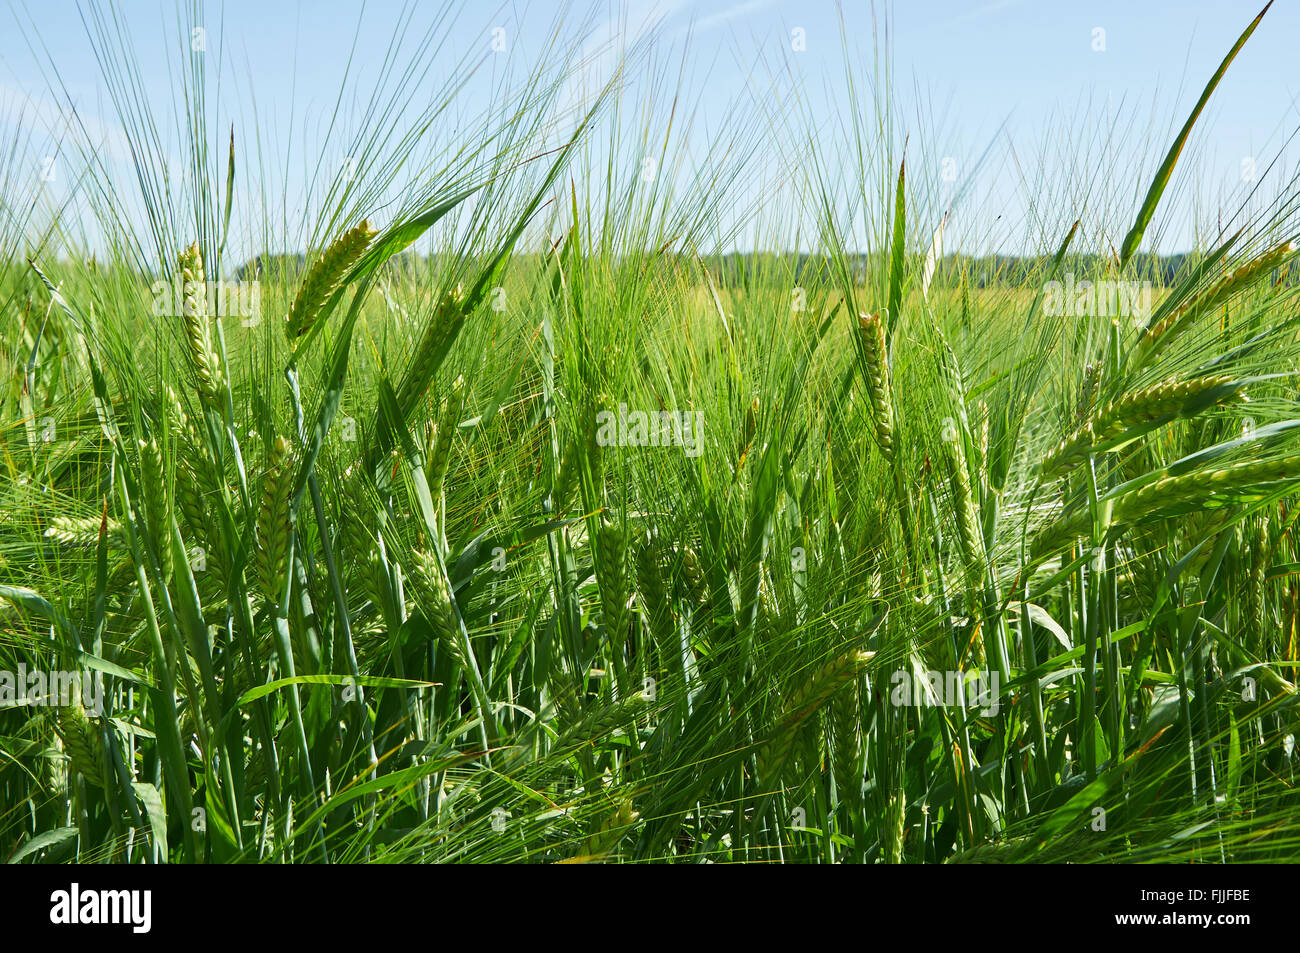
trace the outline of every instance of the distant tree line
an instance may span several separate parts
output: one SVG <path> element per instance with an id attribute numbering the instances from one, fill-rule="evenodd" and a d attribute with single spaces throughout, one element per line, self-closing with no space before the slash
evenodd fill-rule
<path id="1" fill-rule="evenodd" d="M 945 256 L 938 263 L 931 283 L 940 287 L 1011 288 L 1041 284 L 1050 270 L 1052 256 L 1023 256 L 1001 255 L 973 256 L 953 253 Z M 770 274 L 788 274 L 790 255 L 772 252 L 740 252 L 707 257 L 704 264 L 721 287 L 743 289 L 766 286 Z M 1126 277 L 1152 282 L 1156 287 L 1168 287 L 1185 277 L 1200 259 L 1200 255 L 1182 254 L 1136 256 Z M 293 276 L 305 269 L 308 259 L 301 253 L 255 255 L 236 269 L 237 280 L 250 280 L 265 275 Z M 811 286 L 834 283 L 839 279 L 838 269 L 826 255 L 798 254 L 793 269 L 796 282 Z M 1072 273 L 1080 277 L 1108 276 L 1114 260 L 1102 255 L 1068 255 L 1061 265 L 1060 274 Z M 857 253 L 847 259 L 852 278 L 862 284 L 881 264 L 880 257 Z M 430 264 L 423 257 L 409 251 L 392 259 L 385 267 L 416 275 Z M 1295 268 L 1286 277 L 1288 284 L 1300 279 Z M 538 256 L 521 254 L 518 259 L 530 259 Z M 685 259 L 677 264 L 690 267 Z"/>
<path id="2" fill-rule="evenodd" d="M 1022 256 L 1000 255 L 978 256 L 949 254 L 938 261 L 932 283 L 941 287 L 1010 288 L 1041 284 L 1050 270 L 1052 256 Z M 735 253 L 709 258 L 708 264 L 715 279 L 723 286 L 741 288 L 763 285 L 765 273 L 783 272 L 788 265 L 788 255 L 765 253 Z M 1202 256 L 1186 253 L 1136 256 L 1126 277 L 1152 282 L 1154 286 L 1169 287 L 1189 273 Z M 794 268 L 796 280 L 809 285 L 837 280 L 838 271 L 826 256 L 800 254 Z M 1110 273 L 1114 259 L 1099 255 L 1071 255 L 1062 260 L 1060 275 L 1070 272 L 1081 277 L 1103 276 Z M 881 267 L 881 256 L 851 255 L 848 264 L 855 281 L 863 282 Z M 1285 278 L 1289 283 L 1299 278 L 1293 268 Z"/>

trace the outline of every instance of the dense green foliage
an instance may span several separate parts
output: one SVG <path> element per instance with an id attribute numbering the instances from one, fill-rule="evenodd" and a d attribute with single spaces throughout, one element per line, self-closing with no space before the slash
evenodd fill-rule
<path id="1" fill-rule="evenodd" d="M 192 164 L 183 197 L 168 198 L 141 131 L 137 163 L 149 228 L 114 198 L 133 186 L 88 161 L 85 187 L 105 246 L 78 257 L 71 225 L 7 215 L 0 239 L 0 330 L 6 374 L 0 399 L 0 668 L 102 674 L 104 716 L 72 706 L 0 709 L 0 854 L 37 861 L 737 861 L 1294 860 L 1300 853 L 1294 670 L 1300 659 L 1300 418 L 1291 182 L 1275 205 L 1217 246 L 1190 253 L 1141 321 L 1043 308 L 1047 286 L 1073 268 L 1081 279 L 1143 278 L 1141 259 L 1075 249 L 1079 226 L 1066 209 L 1057 247 L 996 288 L 931 277 L 900 150 L 858 151 L 858 191 L 876 251 L 850 250 L 848 220 L 814 156 L 803 185 L 822 222 L 816 255 L 755 255 L 740 274 L 718 265 L 716 208 L 736 203 L 727 172 L 687 184 L 646 179 L 631 159 L 591 169 L 589 145 L 627 111 L 617 79 L 556 150 L 542 119 L 564 86 L 562 61 L 525 80 L 470 145 L 427 161 L 397 206 L 384 200 L 398 167 L 377 150 L 312 218 L 305 258 L 271 253 L 228 278 L 260 281 L 258 320 L 216 315 L 190 285 L 159 315 L 154 281 L 216 281 L 223 273 L 238 149 L 211 150 L 200 73 L 186 81 Z M 926 673 L 979 673 L 989 694 L 925 705 L 956 686 Z M 21 156 L 9 160 L 4 208 L 35 209 L 19 189 Z M 667 426 L 657 447 L 637 438 L 635 412 Z M 405 122 L 374 126 L 406 156 Z M 540 222 L 554 242 L 524 248 Z"/>

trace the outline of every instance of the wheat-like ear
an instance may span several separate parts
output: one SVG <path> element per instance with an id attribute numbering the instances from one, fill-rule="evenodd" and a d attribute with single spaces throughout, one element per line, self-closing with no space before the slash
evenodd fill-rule
<path id="1" fill-rule="evenodd" d="M 1246 560 L 1246 582 L 1243 587 L 1242 626 L 1246 636 L 1245 642 L 1251 653 L 1257 655 L 1266 648 L 1265 637 L 1267 572 L 1269 568 L 1270 542 L 1269 518 L 1267 513 L 1262 513 L 1250 519 L 1243 529 L 1243 541 L 1246 545 L 1248 556 Z"/>
<path id="2" fill-rule="evenodd" d="M 613 811 L 602 819 L 586 842 L 584 859 L 593 862 L 601 861 L 613 850 L 631 825 L 635 823 L 639 816 L 630 799 L 621 800 Z"/>
<path id="3" fill-rule="evenodd" d="M 828 711 L 830 742 L 832 753 L 832 766 L 838 798 L 841 802 L 858 794 L 862 784 L 862 772 L 860 768 L 861 740 L 862 736 L 861 727 L 860 693 L 857 685 L 854 681 L 832 696 Z"/>
<path id="4" fill-rule="evenodd" d="M 220 364 L 212 343 L 207 307 L 206 279 L 201 251 L 196 241 L 178 255 L 178 267 L 182 282 L 182 314 L 190 363 L 198 381 L 198 393 L 204 405 L 212 408 L 219 407 Z"/>
<path id="5" fill-rule="evenodd" d="M 363 592 L 376 606 L 383 605 L 384 586 L 381 577 L 380 556 L 376 536 L 370 525 L 372 521 L 366 506 L 362 501 L 348 508 L 347 514 L 341 522 L 341 533 L 342 551 L 352 563 L 355 576 Z M 355 484 L 351 487 L 355 493 Z"/>
<path id="6" fill-rule="evenodd" d="M 774 786 L 779 782 L 782 772 L 792 753 L 803 725 L 813 715 L 830 699 L 851 684 L 853 679 L 862 672 L 875 653 L 861 650 L 852 650 L 828 661 L 815 670 L 790 697 L 779 716 L 772 734 L 758 751 L 759 778 L 765 785 Z"/>
<path id="7" fill-rule="evenodd" d="M 442 491 L 449 465 L 452 445 L 464 405 L 464 376 L 458 376 L 446 400 L 438 422 L 429 424 L 426 435 L 427 458 L 426 467 L 430 494 L 436 502 Z"/>
<path id="8" fill-rule="evenodd" d="M 636 553 L 636 579 L 647 626 L 658 650 L 662 666 L 674 651 L 671 610 L 667 585 L 664 577 L 661 546 L 648 530 L 640 540 Z"/>
<path id="9" fill-rule="evenodd" d="M 151 438 L 147 441 L 138 441 L 141 476 L 142 505 L 146 527 L 156 546 L 160 563 L 160 568 L 164 581 L 170 581 L 173 563 L 170 528 L 171 524 L 171 503 L 167 489 L 162 452 L 155 438 Z"/>
<path id="10" fill-rule="evenodd" d="M 255 555 L 255 567 L 263 595 L 272 606 L 279 606 L 288 582 L 289 552 L 292 529 L 289 511 L 289 499 L 292 488 L 291 445 L 285 437 L 277 436 L 271 449 L 256 526 L 257 548 Z"/>
<path id="11" fill-rule="evenodd" d="M 1295 480 L 1300 477 L 1300 454 L 1262 462 L 1248 461 L 1208 472 L 1200 471 L 1167 477 L 1118 497 L 1114 507 L 1115 520 L 1134 521 L 1171 508 L 1212 497 L 1216 494 L 1236 489 Z"/>
<path id="12" fill-rule="evenodd" d="M 1261 276 L 1284 263 L 1297 250 L 1294 243 L 1286 241 L 1238 267 L 1180 306 L 1159 322 L 1148 329 L 1139 347 L 1144 360 L 1158 349 L 1167 345 L 1188 326 L 1194 318 L 1225 302 L 1236 292 L 1252 283 Z"/>
<path id="13" fill-rule="evenodd" d="M 1176 508 L 1209 500 L 1225 492 L 1300 479 L 1300 454 L 1261 462 L 1248 461 L 1210 471 L 1202 470 L 1162 478 L 1118 496 L 1114 502 L 1112 516 L 1115 524 L 1133 523 Z M 1031 556 L 1036 559 L 1074 539 L 1088 535 L 1092 520 L 1091 514 L 1086 511 L 1062 517 L 1043 529 L 1037 536 L 1031 549 Z"/>
<path id="14" fill-rule="evenodd" d="M 949 475 L 949 482 L 958 531 L 958 540 L 968 581 L 978 580 L 983 568 L 984 555 L 975 500 L 969 473 L 968 463 L 962 444 L 962 438 L 959 433 L 953 440 L 945 442 L 947 449 L 943 456 Z"/>
<path id="15" fill-rule="evenodd" d="M 554 512 L 559 514 L 565 511 L 569 498 L 578 479 L 578 464 L 579 448 L 576 440 L 570 438 L 563 446 L 556 469 L 552 498 Z"/>
<path id="16" fill-rule="evenodd" d="M 864 358 L 864 373 L 872 411 L 876 441 L 882 453 L 888 458 L 892 458 L 894 422 L 891 384 L 884 325 L 879 313 L 859 315 L 859 332 Z"/>
<path id="17" fill-rule="evenodd" d="M 630 593 L 626 540 L 622 528 L 616 525 L 602 522 L 592 540 L 592 549 L 595 560 L 595 571 L 606 625 L 614 644 L 619 644 L 626 635 L 628 616 L 627 605 Z"/>
<path id="18" fill-rule="evenodd" d="M 82 518 L 58 516 L 51 519 L 49 527 L 45 531 L 45 536 L 61 544 L 72 546 L 96 546 L 99 541 L 101 527 L 106 527 L 107 539 L 110 549 L 121 546 L 124 539 L 122 527 L 118 521 L 110 519 L 106 521 L 101 517 L 92 517 Z"/>
<path id="19" fill-rule="evenodd" d="M 98 728 L 88 717 L 80 704 L 59 707 L 56 714 L 56 725 L 74 770 L 82 775 L 88 783 L 102 788 L 104 784 L 104 748 Z"/>
<path id="20" fill-rule="evenodd" d="M 363 221 L 335 240 L 308 271 L 293 302 L 286 325 L 286 335 L 292 343 L 310 331 L 324 306 L 337 289 L 349 269 L 358 261 L 377 233 L 368 221 Z"/>
<path id="21" fill-rule="evenodd" d="M 594 402 L 588 402 L 582 418 L 582 426 L 586 429 L 583 435 L 582 454 L 579 463 L 579 484 L 585 487 L 581 482 L 584 469 L 590 477 L 590 487 L 595 496 L 594 502 L 598 505 L 603 494 L 604 478 L 604 449 L 599 440 L 599 428 L 596 422 L 599 408 L 609 407 L 609 398 L 602 392 Z"/>
<path id="22" fill-rule="evenodd" d="M 433 377 L 434 362 L 448 337 L 454 333 L 459 324 L 465 317 L 466 298 L 462 287 L 458 285 L 443 296 L 434 315 L 427 323 L 410 366 L 403 378 L 398 394 L 400 407 L 411 406 L 424 395 Z"/>
<path id="23" fill-rule="evenodd" d="M 611 705 L 601 705 L 584 714 L 573 726 L 563 732 L 554 747 L 561 750 L 572 744 L 589 742 L 599 739 L 623 726 L 642 718 L 652 698 L 644 691 L 638 691 Z"/>
<path id="24" fill-rule="evenodd" d="M 202 545 L 206 548 L 211 547 L 211 527 L 208 510 L 201 493 L 196 476 L 191 468 L 183 464 L 176 480 L 176 499 L 184 527 L 188 531 L 184 536 L 186 541 Z"/>
<path id="25" fill-rule="evenodd" d="M 414 577 L 424 591 L 426 599 L 426 615 L 434 630 L 438 645 L 467 675 L 472 671 L 469 658 L 462 640 L 452 592 L 445 573 L 434 556 L 420 550 L 414 550 L 412 565 Z"/>
<path id="26" fill-rule="evenodd" d="M 1129 429 L 1178 414 L 1195 398 L 1211 390 L 1231 383 L 1233 378 L 1226 376 L 1210 376 L 1181 381 L 1173 378 L 1117 398 L 1098 411 L 1073 434 L 1060 442 L 1049 452 L 1040 465 L 1040 473 L 1044 479 L 1049 479 L 1083 462 L 1092 448 L 1121 436 Z M 1222 394 L 1214 403 L 1220 404 L 1242 399 L 1241 386 Z"/>

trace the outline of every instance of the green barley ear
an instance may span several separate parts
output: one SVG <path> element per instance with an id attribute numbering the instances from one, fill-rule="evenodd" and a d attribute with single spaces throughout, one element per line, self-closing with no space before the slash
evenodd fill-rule
<path id="1" fill-rule="evenodd" d="M 182 519 L 183 527 L 187 532 L 182 534 L 186 542 L 201 545 L 208 549 L 210 533 L 208 513 L 195 475 L 190 467 L 182 465 L 176 484 L 176 502 Z"/>
<path id="2" fill-rule="evenodd" d="M 638 721 L 644 714 L 651 700 L 645 691 L 637 691 L 625 698 L 612 704 L 595 707 L 580 718 L 574 726 L 564 732 L 555 747 L 562 749 L 573 743 L 595 741 L 618 729 Z"/>
<path id="3" fill-rule="evenodd" d="M 435 361 L 443 351 L 443 347 L 449 337 L 454 334 L 467 315 L 466 307 L 467 299 L 462 287 L 458 284 L 454 289 L 447 291 L 439 303 L 435 315 L 427 322 L 411 363 L 398 389 L 398 406 L 407 407 L 412 406 L 419 401 L 427 390 L 436 370 Z"/>
<path id="4" fill-rule="evenodd" d="M 551 671 L 550 686 L 550 696 L 560 723 L 565 726 L 573 726 L 581 719 L 582 707 L 579 699 L 576 681 L 571 674 L 559 666 L 553 666 Z"/>
<path id="5" fill-rule="evenodd" d="M 1258 487 L 1300 479 L 1300 454 L 1261 462 L 1249 461 L 1210 471 L 1202 470 L 1162 478 L 1118 496 L 1114 501 L 1112 515 L 1115 524 L 1134 523 L 1156 516 L 1172 515 L 1186 507 L 1205 504 L 1218 496 Z M 1062 517 L 1040 531 L 1031 548 L 1031 558 L 1038 560 L 1071 540 L 1088 535 L 1092 516 L 1086 511 Z"/>
<path id="6" fill-rule="evenodd" d="M 627 605 L 629 598 L 629 587 L 627 549 L 622 528 L 614 524 L 601 523 L 592 541 L 592 549 L 595 560 L 595 569 L 605 622 L 609 630 L 611 640 L 621 640 L 626 634 L 628 619 Z"/>
<path id="7" fill-rule="evenodd" d="M 1118 398 L 1096 412 L 1081 427 L 1051 450 L 1040 464 L 1040 473 L 1044 479 L 1050 479 L 1084 462 L 1090 450 L 1122 437 L 1131 430 L 1147 429 L 1166 419 L 1201 411 L 1210 406 L 1227 403 L 1243 398 L 1241 385 L 1210 396 L 1208 404 L 1204 396 L 1217 388 L 1227 388 L 1234 382 L 1230 376 L 1211 376 L 1182 381 L 1172 378 Z"/>
<path id="8" fill-rule="evenodd" d="M 452 592 L 445 573 L 434 556 L 416 549 L 412 564 L 416 580 L 427 594 L 426 613 L 435 633 L 438 645 L 461 669 L 468 673 L 472 670 L 456 618 Z"/>
<path id="9" fill-rule="evenodd" d="M 578 480 L 578 443 L 570 438 L 565 444 L 557 465 L 552 497 L 553 512 L 559 514 L 565 511 L 568 501 Z"/>
<path id="10" fill-rule="evenodd" d="M 289 341 L 293 342 L 310 331 L 316 322 L 322 309 L 337 289 L 348 271 L 360 258 L 377 233 L 368 221 L 363 221 L 335 240 L 309 270 L 303 280 L 288 316 L 286 331 Z"/>
<path id="11" fill-rule="evenodd" d="M 384 585 L 381 575 L 380 557 L 376 538 L 370 526 L 363 507 L 358 506 L 342 520 L 341 535 L 343 553 L 353 566 L 355 577 L 363 592 L 375 606 L 383 605 Z"/>
<path id="12" fill-rule="evenodd" d="M 1141 340 L 1140 351 L 1143 361 L 1159 349 L 1167 345 L 1188 327 L 1195 318 L 1224 303 L 1235 293 L 1286 262 L 1297 249 L 1293 242 L 1286 242 L 1266 251 L 1252 260 L 1241 265 L 1180 306 L 1160 321 L 1147 329 Z"/>
<path id="13" fill-rule="evenodd" d="M 225 547 L 221 545 L 220 521 L 216 514 L 224 493 L 222 476 L 217 468 L 206 465 L 198 434 L 186 427 L 178 439 L 176 457 L 178 465 L 174 481 L 175 502 L 181 521 L 182 537 L 188 553 L 196 545 L 203 550 L 208 569 L 215 569 L 219 579 L 227 580 L 229 567 Z"/>
<path id="14" fill-rule="evenodd" d="M 674 572 L 668 577 L 680 580 L 680 590 L 684 598 L 692 605 L 709 605 L 711 601 L 711 584 L 700 556 L 690 545 L 677 547 L 677 560 L 674 564 Z M 680 576 L 675 572 L 680 567 Z"/>
<path id="15" fill-rule="evenodd" d="M 207 310 L 206 277 L 201 253 L 197 241 L 178 255 L 178 267 L 182 282 L 182 315 L 191 366 L 198 380 L 198 393 L 205 406 L 215 408 L 219 406 L 220 364 L 213 345 Z"/>
<path id="16" fill-rule="evenodd" d="M 169 384 L 164 383 L 164 409 L 171 428 L 175 432 L 185 432 L 189 427 L 189 421 L 179 395 Z"/>
<path id="17" fill-rule="evenodd" d="M 638 812 L 634 810 L 630 798 L 620 801 L 612 813 L 604 817 L 586 842 L 584 859 L 590 862 L 604 860 L 616 846 L 639 817 Z"/>
<path id="18" fill-rule="evenodd" d="M 1083 418 L 1089 415 L 1093 410 L 1100 381 L 1102 364 L 1099 362 L 1088 363 L 1085 367 L 1083 380 L 1080 385 L 1079 392 L 1075 407 L 1075 419 Z"/>
<path id="19" fill-rule="evenodd" d="M 971 313 L 969 293 L 969 270 L 962 270 L 960 285 L 961 299 L 961 326 L 965 329 L 969 329 L 971 324 Z"/>
<path id="20" fill-rule="evenodd" d="M 829 705 L 829 721 L 832 749 L 832 766 L 838 800 L 842 803 L 847 799 L 856 798 L 860 792 L 863 779 L 860 761 L 862 733 L 859 689 L 856 683 L 851 683 L 842 691 L 834 693 Z"/>
<path id="21" fill-rule="evenodd" d="M 56 716 L 56 724 L 73 769 L 82 775 L 88 783 L 98 787 L 104 787 L 104 747 L 98 728 L 88 717 L 80 704 L 59 707 Z"/>
<path id="22" fill-rule="evenodd" d="M 790 758 L 805 722 L 835 695 L 846 689 L 863 670 L 875 653 L 861 650 L 852 650 L 829 661 L 818 668 L 790 697 L 778 718 L 772 734 L 758 751 L 758 766 L 761 783 L 773 788 L 779 783 L 783 771 Z"/>
<path id="23" fill-rule="evenodd" d="M 961 434 L 956 434 L 954 439 L 945 442 L 947 448 L 944 458 L 948 473 L 958 531 L 958 539 L 968 580 L 972 582 L 978 579 L 983 567 L 983 546 L 966 456 L 963 449 Z"/>
<path id="24" fill-rule="evenodd" d="M 636 577 L 647 627 L 659 652 L 661 666 L 673 653 L 672 636 L 672 623 L 667 586 L 664 577 L 660 547 L 647 530 L 636 552 Z"/>
<path id="25" fill-rule="evenodd" d="M 955 854 L 943 861 L 947 864 L 1011 864 L 1020 862 L 1022 857 L 1031 850 L 1032 844 L 1030 837 L 1019 837 L 991 843 L 979 844 Z"/>
<path id="26" fill-rule="evenodd" d="M 106 523 L 102 517 L 79 518 L 58 516 L 51 519 L 49 527 L 45 531 L 45 536 L 61 544 L 72 546 L 94 546 L 98 544 L 101 527 L 106 524 L 109 548 L 121 547 L 124 538 L 121 524 L 115 520 L 109 519 Z"/>
<path id="27" fill-rule="evenodd" d="M 172 509 L 166 483 L 162 453 L 155 438 L 138 441 L 141 472 L 142 505 L 146 527 L 158 551 L 160 567 L 164 581 L 169 581 L 172 573 L 171 521 Z"/>
<path id="28" fill-rule="evenodd" d="M 256 523 L 257 547 L 254 564 L 263 595 L 272 606 L 279 606 L 288 582 L 290 541 L 292 531 L 289 509 L 290 495 L 292 488 L 291 445 L 285 437 L 277 436 L 272 446 Z"/>
<path id="29" fill-rule="evenodd" d="M 906 798 L 901 788 L 896 787 L 889 795 L 886 807 L 884 829 L 887 838 L 886 849 L 886 862 L 892 864 L 902 863 L 902 850 L 906 832 Z"/>
<path id="30" fill-rule="evenodd" d="M 780 624 L 780 607 L 775 598 L 773 585 L 768 567 L 760 562 L 757 570 L 758 575 L 757 601 L 760 618 Z"/>
<path id="31" fill-rule="evenodd" d="M 741 441 L 738 456 L 743 456 L 751 446 L 756 432 L 758 415 L 761 409 L 759 400 L 756 395 L 750 404 L 745 410 Z"/>
<path id="32" fill-rule="evenodd" d="M 1251 519 L 1243 530 L 1244 541 L 1248 547 L 1246 562 L 1247 569 L 1242 602 L 1242 626 L 1246 636 L 1245 642 L 1251 653 L 1258 656 L 1267 648 L 1265 641 L 1267 602 L 1266 598 L 1267 576 L 1270 552 L 1269 516 L 1266 512 Z"/>
<path id="33" fill-rule="evenodd" d="M 608 396 L 602 392 L 594 403 L 588 402 L 582 425 L 586 428 L 583 446 L 583 466 L 580 476 L 589 476 L 590 482 L 584 486 L 584 494 L 588 488 L 592 494 L 590 505 L 598 506 L 603 496 L 603 485 L 604 449 L 599 440 L 599 428 L 596 423 L 599 409 L 609 407 Z"/>
<path id="34" fill-rule="evenodd" d="M 891 384 L 884 324 L 879 313 L 859 315 L 859 333 L 864 359 L 863 369 L 872 410 L 874 429 L 877 443 L 882 453 L 888 458 L 892 458 L 894 421 Z"/>
<path id="35" fill-rule="evenodd" d="M 1130 522 L 1177 507 L 1206 500 L 1218 494 L 1232 492 L 1242 488 L 1296 480 L 1300 475 L 1300 455 L 1261 462 L 1245 462 L 1208 472 L 1200 471 L 1168 477 L 1120 496 L 1115 502 L 1114 515 L 1117 520 Z"/>
<path id="36" fill-rule="evenodd" d="M 437 424 L 429 424 L 426 432 L 427 442 L 426 470 L 431 497 L 436 501 L 440 496 L 448 470 L 452 446 L 464 406 L 464 376 L 458 376 L 445 402 Z"/>

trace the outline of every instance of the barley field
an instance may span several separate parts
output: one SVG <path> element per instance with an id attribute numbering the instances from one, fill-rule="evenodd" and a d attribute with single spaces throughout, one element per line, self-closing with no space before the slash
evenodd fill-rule
<path id="1" fill-rule="evenodd" d="M 800 97 L 754 105 L 705 157 L 686 161 L 673 77 L 648 44 L 621 50 L 614 75 L 575 105 L 570 81 L 582 58 L 557 28 L 546 56 L 500 76 L 496 100 L 464 104 L 459 91 L 479 54 L 452 69 L 433 100 L 407 101 L 424 55 L 402 51 L 398 24 L 388 74 L 349 98 L 316 152 L 285 159 L 241 122 L 219 122 L 213 59 L 180 58 L 162 111 L 145 88 L 118 12 L 91 3 L 82 14 L 129 148 L 126 166 L 103 157 L 93 128 L 66 114 L 60 175 L 75 182 L 75 201 L 49 202 L 29 114 L 0 160 L 0 855 L 12 863 L 747 862 L 890 864 L 1297 861 L 1300 857 L 1296 683 L 1300 654 L 1300 283 L 1296 282 L 1297 178 L 1277 170 L 1256 205 L 1168 267 L 1155 240 L 1203 108 L 1267 14 L 1222 39 L 1224 62 L 1144 164 L 1132 196 L 1040 208 L 1035 250 L 1006 272 L 943 246 L 923 149 L 878 89 L 857 88 L 849 122 L 769 164 L 757 148 L 777 120 L 799 129 Z M 794 251 L 755 252 L 782 224 L 752 183 L 771 175 L 816 226 Z M 308 169 L 300 208 L 284 176 L 293 163 Z M 186 51 L 202 7 L 175 12 Z"/>

